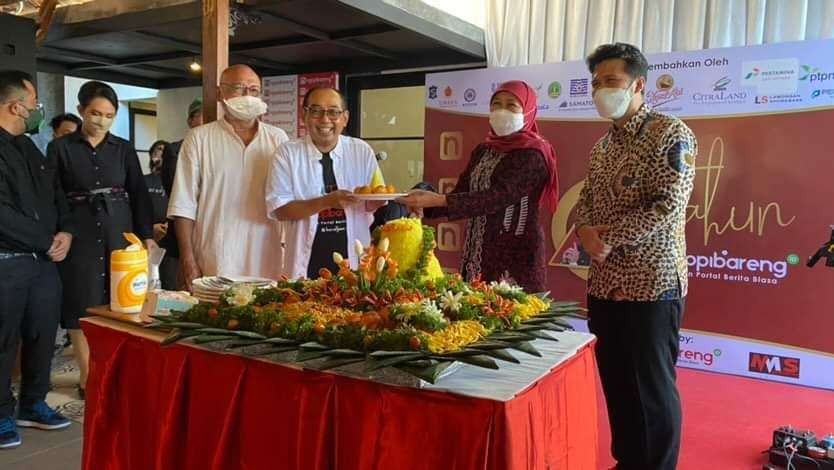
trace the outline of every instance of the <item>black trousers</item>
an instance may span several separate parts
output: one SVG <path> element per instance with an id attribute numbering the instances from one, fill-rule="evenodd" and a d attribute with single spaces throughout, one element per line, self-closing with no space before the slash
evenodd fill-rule
<path id="1" fill-rule="evenodd" d="M 645 302 L 610 301 L 589 297 L 589 330 L 597 336 L 596 356 L 607 405 L 612 437 L 612 452 L 621 470 L 674 470 L 677 464 L 681 433 L 681 403 L 677 388 L 675 367 L 679 351 L 679 331 L 684 309 L 684 300 Z"/>
<path id="2" fill-rule="evenodd" d="M 59 321 L 62 290 L 59 276 L 55 264 L 51 261 L 29 257 L 0 260 L 0 418 L 14 415 L 15 401 L 11 391 L 11 376 L 17 353 L 18 343 L 22 342 L 22 383 L 19 397 L 22 407 L 28 407 L 45 398 L 49 389 L 51 364 L 54 348 L 56 332 Z"/>

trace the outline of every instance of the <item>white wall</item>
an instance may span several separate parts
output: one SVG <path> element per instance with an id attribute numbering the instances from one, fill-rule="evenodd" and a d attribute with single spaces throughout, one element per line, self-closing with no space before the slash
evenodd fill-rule
<path id="1" fill-rule="evenodd" d="M 113 87 L 120 101 L 119 108 L 111 133 L 129 141 L 130 136 L 129 115 L 127 101 L 145 99 L 154 99 L 157 95 L 159 91 L 155 89 L 105 82 L 112 87 Z M 78 114 L 77 108 L 78 104 L 77 94 L 82 85 L 90 80 L 74 77 L 66 76 L 64 79 L 64 100 L 65 112 L 70 112 Z"/>
<path id="2" fill-rule="evenodd" d="M 188 130 L 187 121 L 188 108 L 193 100 L 202 96 L 202 87 L 191 87 L 184 88 L 160 90 L 157 96 L 157 114 L 158 138 L 170 142 L 176 141 L 182 139 Z"/>

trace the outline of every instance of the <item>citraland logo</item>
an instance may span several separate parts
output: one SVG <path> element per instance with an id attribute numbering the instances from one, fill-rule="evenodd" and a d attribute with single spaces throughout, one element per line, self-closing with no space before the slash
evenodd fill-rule
<path id="1" fill-rule="evenodd" d="M 749 370 L 752 372 L 773 375 L 798 379 L 800 376 L 800 359 L 796 358 L 773 355 L 753 352 L 749 352 Z"/>

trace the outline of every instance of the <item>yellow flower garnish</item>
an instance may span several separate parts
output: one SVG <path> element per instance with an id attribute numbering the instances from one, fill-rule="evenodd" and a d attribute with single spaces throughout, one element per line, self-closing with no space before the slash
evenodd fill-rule
<path id="1" fill-rule="evenodd" d="M 515 302 L 515 310 L 523 321 L 524 320 L 531 318 L 548 309 L 550 305 L 550 303 L 543 300 L 539 297 L 534 295 L 528 295 L 526 303 L 521 303 Z"/>
<path id="2" fill-rule="evenodd" d="M 453 321 L 448 327 L 427 335 L 427 346 L 430 351 L 434 353 L 443 353 L 457 351 L 472 343 L 476 342 L 487 334 L 487 330 L 480 322 L 472 320 Z"/>

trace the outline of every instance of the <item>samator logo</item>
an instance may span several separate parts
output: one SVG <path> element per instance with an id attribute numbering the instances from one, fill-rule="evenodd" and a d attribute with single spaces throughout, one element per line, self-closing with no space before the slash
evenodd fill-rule
<path id="1" fill-rule="evenodd" d="M 749 352 L 749 371 L 753 372 L 792 378 L 799 378 L 800 374 L 800 359 L 796 358 L 773 355 L 754 352 Z"/>

